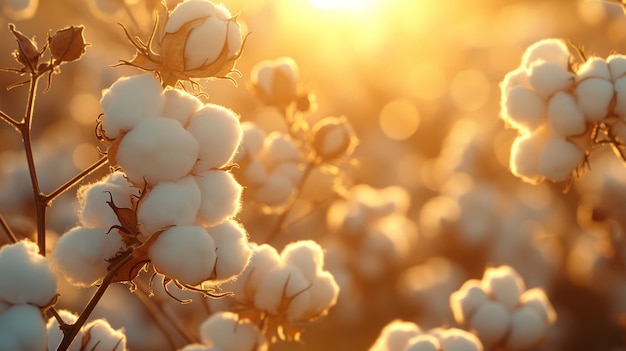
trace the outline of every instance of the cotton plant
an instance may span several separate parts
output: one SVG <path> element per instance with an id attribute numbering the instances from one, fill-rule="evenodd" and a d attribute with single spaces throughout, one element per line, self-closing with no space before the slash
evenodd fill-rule
<path id="1" fill-rule="evenodd" d="M 556 313 L 544 290 L 540 288 L 526 289 L 525 283 L 515 270 L 509 266 L 487 267 L 481 280 L 475 279 L 468 280 L 455 292 L 450 295 L 450 305 L 456 322 L 476 334 L 486 348 L 498 347 L 507 350 L 526 350 L 536 346 L 541 343 L 545 336 L 547 331 L 556 322 Z"/>
<path id="2" fill-rule="evenodd" d="M 263 351 L 268 350 L 268 343 L 265 337 L 254 323 L 247 319 L 240 319 L 237 314 L 230 312 L 217 312 L 206 319 L 200 326 L 200 339 L 201 343 L 196 343 L 185 346 L 179 351 Z"/>
<path id="3" fill-rule="evenodd" d="M 419 325 L 412 322 L 398 320 L 394 320 L 386 325 L 381 331 L 378 337 L 368 351 L 480 351 L 484 350 L 483 346 L 479 339 L 473 334 L 461 329 L 455 328 L 436 328 L 428 330 L 422 330 Z"/>
<path id="4" fill-rule="evenodd" d="M 78 351 L 87 349 L 97 351 L 122 351 L 126 350 L 126 336 L 122 330 L 114 330 L 107 321 L 103 319 L 98 319 L 90 322 L 81 327 L 74 342 L 68 348 L 69 351 Z M 54 318 L 50 318 L 46 324 L 46 328 L 48 335 L 47 350 L 55 350 L 63 338 L 63 333 L 60 327 L 58 320 Z M 78 318 L 78 316 L 71 312 L 66 310 L 59 310 L 58 313 L 65 323 L 75 323 Z"/>

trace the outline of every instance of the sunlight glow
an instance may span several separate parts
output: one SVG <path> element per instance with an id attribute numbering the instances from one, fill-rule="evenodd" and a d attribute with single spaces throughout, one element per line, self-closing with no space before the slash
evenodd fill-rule
<path id="1" fill-rule="evenodd" d="M 347 9 L 364 9 L 368 7 L 372 4 L 373 0 L 310 0 L 311 4 L 320 9 L 324 10 Z"/>

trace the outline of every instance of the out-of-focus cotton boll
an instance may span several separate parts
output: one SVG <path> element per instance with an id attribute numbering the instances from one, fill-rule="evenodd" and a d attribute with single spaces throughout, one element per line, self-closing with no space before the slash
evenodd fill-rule
<path id="1" fill-rule="evenodd" d="M 48 259 L 40 255 L 38 246 L 32 242 L 23 240 L 16 243 L 5 245 L 0 248 L 0 279 L 3 283 L 0 287 L 0 300 L 12 304 L 30 304 L 43 307 L 49 304 L 56 295 L 57 285 L 56 277 L 50 268 Z"/>
<path id="2" fill-rule="evenodd" d="M 162 232 L 159 236 L 150 246 L 148 251 L 148 255 L 155 267 L 156 271 L 170 278 L 178 280 L 181 284 L 196 285 L 211 278 L 213 273 L 217 256 L 215 250 L 215 244 L 213 239 L 203 227 L 199 226 L 176 226 Z"/>
<path id="3" fill-rule="evenodd" d="M 137 218 L 139 227 L 141 232 L 144 236 L 144 240 L 159 230 L 176 225 L 191 225 L 195 223 L 201 200 L 200 189 L 193 176 L 191 175 L 174 182 L 163 182 L 156 184 L 141 200 L 137 212 Z"/>
<path id="4" fill-rule="evenodd" d="M 551 129 L 555 134 L 564 137 L 583 134 L 587 128 L 584 114 L 578 105 L 573 95 L 565 92 L 558 92 L 549 100 L 548 107 L 548 122 Z"/>
<path id="5" fill-rule="evenodd" d="M 240 274 L 246 267 L 253 252 L 247 244 L 247 240 L 248 234 L 240 224 L 233 220 L 228 220 L 218 225 L 207 229 L 207 230 L 214 240 L 217 254 L 217 259 L 215 269 L 216 277 L 216 281 L 222 281 L 231 279 Z"/>
<path id="6" fill-rule="evenodd" d="M 102 120 L 102 127 L 106 137 L 110 139 L 115 139 L 120 135 L 120 131 L 128 132 L 136 126 L 139 122 L 145 118 L 160 116 L 164 105 L 161 85 L 158 79 L 153 75 L 148 73 L 138 75 L 129 77 L 123 77 L 119 79 L 103 92 L 103 96 L 100 103 L 104 113 Z"/>
<path id="7" fill-rule="evenodd" d="M 547 111 L 547 105 L 546 101 L 529 88 L 522 86 L 516 86 L 511 88 L 506 96 L 503 96 L 502 107 L 502 118 L 516 129 L 527 132 L 533 131 L 539 127 L 544 121 Z"/>
<path id="8" fill-rule="evenodd" d="M 278 175 L 283 176 L 289 180 L 291 184 L 295 185 L 299 182 L 302 177 L 303 171 L 302 167 L 298 163 L 292 162 L 283 162 L 285 163 L 278 164 L 271 172 L 270 176 L 274 175 Z"/>
<path id="9" fill-rule="evenodd" d="M 223 351 L 238 351 L 242 350 L 251 351 L 262 351 L 267 350 L 268 346 L 267 341 L 263 335 L 253 323 L 247 320 L 241 320 L 237 314 L 229 312 L 219 312 L 214 314 L 203 322 L 200 327 L 200 337 L 202 342 L 207 345 Z"/>
<path id="10" fill-rule="evenodd" d="M 420 328 L 414 323 L 398 320 L 394 320 L 388 324 L 382 329 L 380 334 L 374 344 L 370 347 L 369 351 L 386 351 L 405 350 L 409 343 L 409 340 L 423 333 Z"/>
<path id="11" fill-rule="evenodd" d="M 529 81 L 534 90 L 543 98 L 548 98 L 557 92 L 567 90 L 574 84 L 574 74 L 571 72 L 563 68 L 558 64 L 552 62 L 538 61 L 528 67 L 528 73 Z"/>
<path id="12" fill-rule="evenodd" d="M 33 17 L 37 11 L 39 3 L 39 0 L 4 0 L 0 5 L 2 8 L 2 12 L 7 16 L 16 21 L 29 19 Z"/>
<path id="13" fill-rule="evenodd" d="M 47 320 L 46 326 L 48 337 L 48 350 L 56 350 L 63 338 L 63 333 L 61 329 L 57 319 L 52 317 Z M 67 310 L 58 310 L 57 312 L 64 322 L 68 324 L 74 324 L 78 318 L 78 316 L 71 312 Z M 68 350 L 71 351 L 81 351 L 82 346 L 80 341 L 83 337 L 82 328 L 81 328 L 74 340 L 71 344 Z"/>
<path id="14" fill-rule="evenodd" d="M 42 317 L 41 311 L 36 306 L 25 304 L 20 304 L 13 306 L 0 315 L 0 349 L 5 350 L 36 351 L 46 350 L 46 324 Z"/>
<path id="15" fill-rule="evenodd" d="M 522 306 L 531 308 L 535 310 L 541 318 L 542 322 L 546 324 L 553 324 L 556 320 L 556 313 L 553 307 L 545 293 L 542 289 L 537 288 L 533 288 L 528 290 L 524 292 L 520 298 L 520 303 Z"/>
<path id="16" fill-rule="evenodd" d="M 405 351 L 437 351 L 441 350 L 440 344 L 436 337 L 431 335 L 423 334 L 413 338 L 408 342 L 409 346 L 402 350 Z"/>
<path id="17" fill-rule="evenodd" d="M 604 59 L 597 57 L 591 57 L 581 65 L 578 69 L 576 73 L 576 81 L 580 82 L 586 79 L 593 78 L 597 78 L 608 81 L 611 81 L 611 75 L 608 64 Z"/>
<path id="18" fill-rule="evenodd" d="M 509 312 L 507 310 L 500 302 L 488 301 L 480 305 L 469 321 L 469 326 L 477 332 L 482 342 L 486 345 L 492 345 L 503 339 L 508 329 L 510 318 Z"/>
<path id="19" fill-rule="evenodd" d="M 568 69 L 570 58 L 570 53 L 566 44 L 563 40 L 550 38 L 541 40 L 533 44 L 527 48 L 522 58 L 522 67 L 530 67 L 531 64 L 537 61 L 541 60 L 554 63 L 558 65 L 564 69 Z"/>
<path id="20" fill-rule="evenodd" d="M 181 349 L 179 350 L 182 351 L 221 351 L 220 349 L 216 349 L 216 348 L 200 344 L 189 344 L 191 345 L 187 345 Z"/>
<path id="21" fill-rule="evenodd" d="M 84 287 L 96 284 L 106 275 L 109 264 L 106 260 L 111 258 L 124 247 L 122 239 L 117 230 L 112 230 L 107 234 L 108 229 L 98 228 L 88 228 L 79 226 L 71 229 L 60 237 L 54 249 L 52 256 L 53 263 L 68 280 L 72 284 Z"/>
<path id="22" fill-rule="evenodd" d="M 198 156 L 198 160 L 194 168 L 195 172 L 217 168 L 225 166 L 231 162 L 241 140 L 242 135 L 242 131 L 238 116 L 231 110 L 225 107 L 214 104 L 206 104 L 191 119 L 186 129 L 195 137 L 198 142 L 200 147 Z"/>
<path id="23" fill-rule="evenodd" d="M 264 183 L 268 181 L 268 175 L 265 166 L 257 159 L 251 159 L 246 165 L 244 171 L 244 179 L 241 179 L 242 183 L 247 183 L 252 185 L 259 186 Z M 291 194 L 291 189 L 286 196 L 281 198 L 287 199 L 289 194 Z"/>
<path id="24" fill-rule="evenodd" d="M 201 200 L 197 220 L 205 226 L 210 227 L 218 224 L 235 215 L 240 209 L 240 201 L 242 190 L 242 186 L 238 183 L 230 172 L 224 171 L 214 171 L 210 170 L 196 175 L 195 178 L 200 190 Z"/>
<path id="25" fill-rule="evenodd" d="M 620 117 L 626 121 L 626 77 L 622 77 L 614 81 L 615 99 L 615 105 L 613 108 L 613 112 Z"/>
<path id="26" fill-rule="evenodd" d="M 264 149 L 261 155 L 259 156 L 268 169 L 272 169 L 279 164 L 286 162 L 300 162 L 302 159 L 298 149 L 291 138 L 288 135 L 277 132 L 272 132 L 266 137 L 265 142 Z"/>
<path id="27" fill-rule="evenodd" d="M 171 118 L 179 121 L 183 127 L 187 127 L 192 116 L 201 108 L 203 104 L 197 97 L 179 89 L 175 89 L 168 87 L 163 91 L 164 103 L 163 109 L 160 115 L 163 117 Z"/>
<path id="28" fill-rule="evenodd" d="M 471 316 L 475 313 L 479 306 L 486 302 L 489 298 L 482 288 L 481 281 L 476 279 L 472 279 L 465 282 L 460 289 L 454 292 L 450 296 L 450 303 L 454 318 L 459 324 L 464 324 L 468 323 L 467 316 Z"/>
<path id="29" fill-rule="evenodd" d="M 296 99 L 299 76 L 299 70 L 295 61 L 289 57 L 282 57 L 275 60 L 265 60 L 258 63 L 252 68 L 251 75 L 254 91 L 261 101 L 267 105 L 282 108 L 288 105 Z"/>
<path id="30" fill-rule="evenodd" d="M 126 337 L 122 330 L 116 330 L 111 327 L 108 322 L 102 319 L 98 319 L 87 324 L 81 328 L 85 336 L 86 342 L 84 341 L 83 349 L 97 351 L 122 351 L 126 350 Z"/>
<path id="31" fill-rule="evenodd" d="M 440 332 L 437 333 L 441 347 L 441 350 L 446 351 L 483 351 L 483 346 L 479 339 L 473 334 L 464 330 L 456 328 L 451 328 L 449 329 L 444 329 Z"/>
<path id="32" fill-rule="evenodd" d="M 511 310 L 516 306 L 521 295 L 526 288 L 522 279 L 510 266 L 502 266 L 494 268 L 488 268 L 485 272 L 482 281 L 482 286 L 484 291 L 501 304 L 508 309 Z"/>
<path id="33" fill-rule="evenodd" d="M 588 78 L 578 83 L 575 89 L 575 94 L 578 104 L 585 115 L 587 121 L 594 123 L 600 121 L 606 117 L 608 113 L 610 104 L 614 94 L 614 88 L 612 82 L 599 78 Z"/>
<path id="34" fill-rule="evenodd" d="M 117 163 L 127 175 L 129 180 L 140 187 L 145 183 L 152 184 L 165 181 L 175 181 L 190 173 L 198 157 L 199 145 L 193 135 L 186 130 L 175 120 L 168 118 L 153 117 L 142 121 L 123 137 L 114 156 Z"/>
<path id="35" fill-rule="evenodd" d="M 623 77 L 626 73 L 626 56 L 619 54 L 615 54 L 607 57 L 606 61 L 608 65 L 612 81 L 614 82 Z"/>
<path id="36" fill-rule="evenodd" d="M 467 331 L 455 328 L 437 328 L 424 332 L 414 323 L 396 320 L 384 327 L 374 344 L 368 351 L 442 351 L 483 351 L 483 346 L 478 338 Z"/>
<path id="37" fill-rule="evenodd" d="M 511 332 L 507 339 L 506 346 L 511 349 L 516 350 L 523 350 L 533 346 L 540 340 L 543 335 L 544 328 L 544 324 L 541 318 L 536 311 L 528 307 L 522 307 L 511 314 Z"/>
<path id="38" fill-rule="evenodd" d="M 242 139 L 238 151 L 235 156 L 234 161 L 240 161 L 245 158 L 255 158 L 263 150 L 264 142 L 266 137 L 265 133 L 252 122 L 241 122 L 242 134 Z"/>
<path id="39" fill-rule="evenodd" d="M 132 198 L 139 195 L 138 189 L 125 179 L 124 173 L 120 171 L 115 171 L 98 182 L 80 187 L 77 193 L 79 204 L 79 220 L 83 226 L 93 228 L 109 228 L 114 225 L 120 225 L 119 221 L 116 214 L 111 207 L 108 202 L 112 200 L 116 207 L 121 208 L 132 208 Z"/>
<path id="40" fill-rule="evenodd" d="M 255 199 L 260 202 L 269 206 L 279 206 L 285 204 L 293 195 L 295 191 L 295 187 L 288 177 L 281 174 L 272 174 L 266 178 L 265 182 L 256 190 Z"/>
<path id="41" fill-rule="evenodd" d="M 537 183 L 543 179 L 543 175 L 539 167 L 539 156 L 542 152 L 546 143 L 548 135 L 545 131 L 539 131 L 538 133 L 521 135 L 516 138 L 513 143 L 511 148 L 510 167 L 513 174 L 521 178 L 525 181 L 531 183 Z"/>
<path id="42" fill-rule="evenodd" d="M 562 181 L 568 178 L 572 173 L 584 160 L 584 152 L 575 144 L 564 139 L 551 137 L 547 141 L 539 157 L 539 172 L 548 179 L 554 181 Z"/>

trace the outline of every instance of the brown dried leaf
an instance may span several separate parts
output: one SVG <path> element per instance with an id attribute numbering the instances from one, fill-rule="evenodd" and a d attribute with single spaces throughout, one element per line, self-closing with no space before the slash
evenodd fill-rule
<path id="1" fill-rule="evenodd" d="M 48 36 L 48 42 L 50 49 L 50 51 L 56 63 L 66 62 L 78 60 L 84 54 L 86 45 L 83 34 L 84 26 L 80 25 L 81 26 L 71 26 L 58 31 L 52 36 Z"/>

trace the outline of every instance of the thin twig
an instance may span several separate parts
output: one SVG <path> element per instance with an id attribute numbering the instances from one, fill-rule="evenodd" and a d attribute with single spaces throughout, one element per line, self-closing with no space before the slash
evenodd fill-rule
<path id="1" fill-rule="evenodd" d="M 1 213 L 0 216 L 0 224 L 9 238 L 12 243 L 14 243 L 18 242 L 18 240 L 16 236 L 6 221 L 4 217 Z"/>
<path id="2" fill-rule="evenodd" d="M 45 201 L 48 205 L 55 199 L 63 193 L 78 183 L 82 180 L 87 176 L 98 169 L 106 163 L 108 159 L 105 155 L 93 164 L 68 181 L 57 189 L 48 195 L 44 196 Z"/>
<path id="3" fill-rule="evenodd" d="M 20 126 L 20 122 L 19 122 L 13 118 L 3 111 L 0 110 L 0 118 L 6 122 L 19 130 Z"/>

